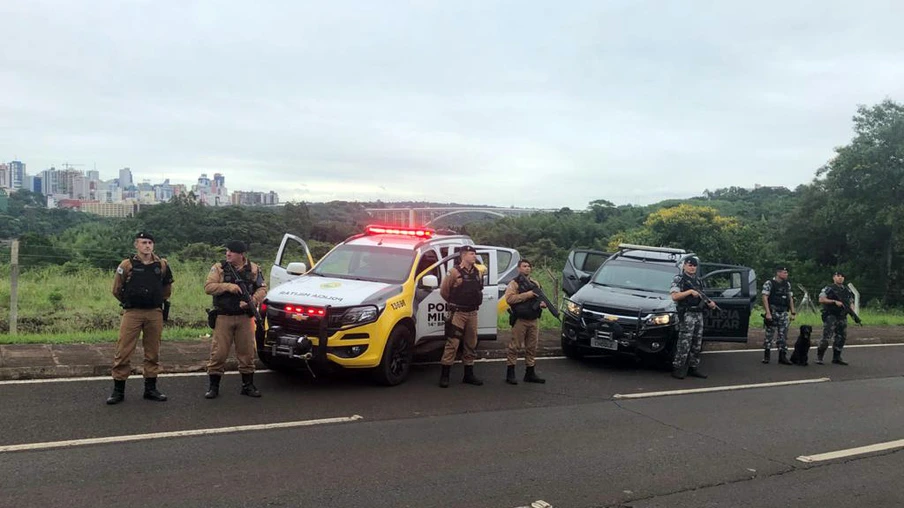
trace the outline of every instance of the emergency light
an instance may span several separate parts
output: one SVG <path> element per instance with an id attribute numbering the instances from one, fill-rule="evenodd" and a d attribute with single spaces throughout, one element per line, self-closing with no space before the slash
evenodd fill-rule
<path id="1" fill-rule="evenodd" d="M 435 230 L 431 228 L 409 228 L 393 226 L 380 226 L 368 225 L 365 230 L 366 234 L 372 235 L 381 234 L 399 235 L 406 236 L 411 236 L 419 238 L 430 238 L 435 234 Z"/>

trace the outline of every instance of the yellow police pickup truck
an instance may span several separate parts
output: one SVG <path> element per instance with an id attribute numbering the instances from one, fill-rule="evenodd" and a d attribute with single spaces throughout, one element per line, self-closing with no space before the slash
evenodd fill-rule
<path id="1" fill-rule="evenodd" d="M 395 385 L 404 381 L 408 375 L 416 346 L 431 340 L 444 340 L 445 302 L 440 295 L 439 284 L 457 258 L 457 250 L 466 244 L 476 247 L 484 282 L 483 301 L 479 311 L 478 333 L 481 340 L 495 340 L 497 333 L 497 304 L 505 284 L 515 276 L 520 257 L 517 251 L 500 247 L 476 246 L 468 236 L 438 233 L 435 229 L 386 226 L 368 226 L 365 231 L 340 243 L 315 264 L 307 245 L 301 238 L 288 234 L 284 236 L 270 273 L 270 290 L 260 308 L 267 322 L 267 331 L 257 345 L 260 360 L 272 368 L 304 366 L 304 362 L 327 363 L 346 368 L 371 369 L 375 380 L 384 385 Z"/>

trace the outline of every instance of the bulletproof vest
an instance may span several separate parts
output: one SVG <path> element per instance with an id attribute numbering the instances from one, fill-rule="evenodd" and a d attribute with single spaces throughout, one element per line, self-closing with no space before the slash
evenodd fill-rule
<path id="1" fill-rule="evenodd" d="M 832 300 L 841 300 L 850 306 L 850 295 L 847 289 L 841 285 L 831 284 L 828 288 L 826 292 L 827 297 Z M 829 304 L 825 304 L 823 308 L 823 312 L 839 316 L 844 315 L 846 311 L 842 308 L 833 303 Z"/>
<path id="2" fill-rule="evenodd" d="M 161 307 L 163 303 L 163 268 L 160 261 L 156 261 L 150 264 L 144 264 L 136 257 L 131 259 L 132 268 L 128 279 L 124 284 L 122 291 L 122 307 L 129 308 L 148 309 Z"/>
<path id="3" fill-rule="evenodd" d="M 254 286 L 255 279 L 250 262 L 241 268 L 233 270 L 239 274 L 240 279 L 236 279 L 226 260 L 220 264 L 223 271 L 223 282 L 228 283 L 237 284 L 242 287 L 242 292 L 247 291 L 251 293 L 256 289 Z M 251 311 L 242 309 L 240 305 L 242 301 L 242 295 L 236 294 L 229 292 L 225 292 L 221 294 L 213 296 L 213 306 L 221 313 L 229 315 L 239 315 L 252 312 Z"/>
<path id="4" fill-rule="evenodd" d="M 695 277 L 692 277 L 682 272 L 681 277 L 680 290 L 681 292 L 693 289 L 699 290 L 702 286 L 699 279 Z M 696 296 L 690 296 L 678 301 L 675 305 L 680 309 L 697 309 L 701 307 L 702 299 Z"/>
<path id="5" fill-rule="evenodd" d="M 781 312 L 788 310 L 790 307 L 790 297 L 791 289 L 790 282 L 786 281 L 780 281 L 773 279 L 772 282 L 772 288 L 768 297 L 768 300 L 771 310 Z"/>
<path id="6" fill-rule="evenodd" d="M 539 318 L 542 312 L 541 303 L 539 298 L 534 298 L 511 305 L 512 312 L 515 317 L 519 319 L 531 320 Z M 518 286 L 518 290 L 519 294 L 531 291 L 537 288 L 528 278 L 519 275 L 515 280 Z"/>
<path id="7" fill-rule="evenodd" d="M 463 281 L 457 286 L 452 288 L 450 294 L 450 303 L 458 307 L 476 310 L 482 302 L 483 296 L 482 292 L 483 286 L 479 271 L 474 266 L 469 270 L 465 270 L 460 267 L 455 267 L 461 275 Z"/>

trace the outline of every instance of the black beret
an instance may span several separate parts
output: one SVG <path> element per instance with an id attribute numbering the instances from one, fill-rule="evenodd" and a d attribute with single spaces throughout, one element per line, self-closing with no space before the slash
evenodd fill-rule
<path id="1" fill-rule="evenodd" d="M 243 253 L 247 252 L 247 247 L 245 243 L 237 240 L 233 240 L 226 244 L 226 248 L 230 251 L 236 253 Z"/>
<path id="2" fill-rule="evenodd" d="M 136 234 L 135 239 L 147 239 L 151 241 L 151 242 L 155 242 L 155 240 L 153 236 L 147 232 L 141 231 Z"/>
<path id="3" fill-rule="evenodd" d="M 460 248 L 460 252 L 462 253 L 467 252 L 477 252 L 475 248 L 473 246 L 469 245 L 465 245 Z"/>
<path id="4" fill-rule="evenodd" d="M 700 265 L 699 264 L 699 260 L 696 256 L 693 256 L 686 258 L 684 262 L 689 265 L 696 266 Z"/>
<path id="5" fill-rule="evenodd" d="M 780 266 L 776 267 L 776 272 L 789 271 L 789 269 L 784 265 L 778 265 Z"/>
<path id="6" fill-rule="evenodd" d="M 845 276 L 843 272 L 840 270 L 836 270 L 835 272 L 834 270 L 833 276 L 835 275 L 839 275 L 843 277 Z"/>

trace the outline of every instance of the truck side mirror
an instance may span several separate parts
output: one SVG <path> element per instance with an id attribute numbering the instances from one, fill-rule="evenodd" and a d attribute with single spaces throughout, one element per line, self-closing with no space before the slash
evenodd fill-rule
<path id="1" fill-rule="evenodd" d="M 438 288 L 438 278 L 434 275 L 427 275 L 422 278 L 421 282 L 421 286 L 432 289 Z"/>
<path id="2" fill-rule="evenodd" d="M 287 273 L 291 275 L 303 275 L 307 270 L 306 264 L 301 262 L 293 262 L 289 263 L 286 269 Z"/>
<path id="3" fill-rule="evenodd" d="M 583 275 L 579 277 L 579 279 L 581 284 L 586 284 L 590 281 L 592 276 L 590 275 Z"/>

